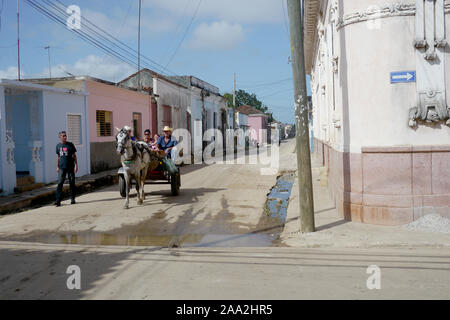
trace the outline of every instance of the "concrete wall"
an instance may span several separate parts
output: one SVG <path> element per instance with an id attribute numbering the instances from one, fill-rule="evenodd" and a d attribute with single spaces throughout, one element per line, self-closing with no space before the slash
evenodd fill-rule
<path id="1" fill-rule="evenodd" d="M 107 137 L 101 137 L 97 136 L 96 123 L 96 111 L 99 110 L 111 111 L 113 116 L 113 127 L 123 128 L 125 125 L 132 126 L 133 122 L 133 112 L 141 113 L 142 117 L 142 127 L 143 131 L 151 126 L 151 119 L 150 115 L 151 103 L 151 98 L 148 94 L 135 92 L 124 88 L 109 85 L 93 81 L 86 80 L 86 90 L 89 94 L 89 115 L 91 120 L 90 124 L 91 142 L 108 142 L 115 141 L 116 130 L 114 129 L 111 136 Z"/>
<path id="2" fill-rule="evenodd" d="M 43 142 L 44 146 L 43 154 L 44 172 L 45 182 L 49 183 L 57 180 L 56 161 L 56 146 L 59 142 L 58 135 L 59 131 L 67 130 L 67 114 L 77 114 L 81 115 L 82 121 L 82 144 L 76 145 L 79 170 L 77 176 L 85 175 L 90 173 L 90 158 L 89 135 L 89 117 L 87 113 L 87 99 L 84 95 L 57 93 L 58 92 L 43 91 L 43 111 L 45 116 L 43 120 Z"/>
<path id="3" fill-rule="evenodd" d="M 315 150 L 329 170 L 329 187 L 343 216 L 350 220 L 389 225 L 407 223 L 426 213 L 435 212 L 448 216 L 450 208 L 450 172 L 445 165 L 450 159 L 450 128 L 443 123 L 435 124 L 421 124 L 415 129 L 408 126 L 409 110 L 416 105 L 416 83 L 390 84 L 390 72 L 417 70 L 416 49 L 413 45 L 415 34 L 415 15 L 406 10 L 400 15 L 393 11 L 374 21 L 357 20 L 375 4 L 383 8 L 388 4 L 399 5 L 398 1 L 373 0 L 347 1 L 339 0 L 336 14 L 338 18 L 351 22 L 339 27 L 333 22 L 336 17 L 332 9 L 333 1 L 322 1 L 322 17 L 319 21 L 317 39 L 314 49 L 311 87 L 312 91 Z M 435 63 L 445 64 L 445 74 L 450 74 L 449 47 L 447 44 L 444 60 Z M 445 15 L 446 33 L 450 34 L 450 13 Z M 401 3 L 414 7 L 415 1 L 405 1 Z M 450 83 L 446 80 L 446 95 L 450 93 Z M 333 58 L 337 58 L 337 67 L 334 71 Z"/>
<path id="4" fill-rule="evenodd" d="M 8 95 L 6 98 L 6 103 L 11 105 L 13 125 L 13 138 L 15 143 L 14 156 L 16 164 L 16 170 L 22 172 L 29 171 L 29 163 L 31 159 L 31 152 L 28 143 L 30 140 L 30 99 L 33 92 L 22 91 L 24 92 L 21 94 Z"/>
<path id="5" fill-rule="evenodd" d="M 166 105 L 172 107 L 172 126 L 174 129 L 187 128 L 186 123 L 186 114 L 189 103 L 189 99 L 188 90 L 182 87 L 172 83 L 159 78 L 154 78 L 153 81 L 154 94 L 160 96 L 156 98 L 158 107 L 158 132 L 162 133 L 163 127 L 162 119 L 163 111 L 163 106 Z"/>
<path id="6" fill-rule="evenodd" d="M 91 172 L 95 173 L 107 170 L 114 168 L 118 168 L 121 166 L 120 157 L 116 152 L 116 144 L 115 140 L 110 142 L 92 142 L 90 145 L 90 150 L 91 156 L 90 160 L 91 164 Z"/>

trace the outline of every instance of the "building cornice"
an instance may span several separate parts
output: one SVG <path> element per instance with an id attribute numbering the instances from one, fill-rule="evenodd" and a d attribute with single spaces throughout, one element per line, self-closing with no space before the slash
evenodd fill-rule
<path id="1" fill-rule="evenodd" d="M 339 30 L 349 25 L 366 21 L 385 18 L 403 16 L 415 16 L 415 1 L 401 1 L 382 5 L 377 8 L 371 6 L 366 9 L 353 12 L 337 18 L 336 25 L 336 29 Z M 305 0 L 304 34 L 305 58 L 306 71 L 310 74 L 315 52 L 319 29 L 318 28 L 318 23 L 321 0 Z M 445 0 L 445 13 L 450 14 L 450 0 Z"/>
<path id="2" fill-rule="evenodd" d="M 320 4 L 321 0 L 305 0 L 304 3 L 304 38 L 305 58 L 305 62 L 306 70 L 308 74 L 311 69 L 313 58 L 313 50 L 315 42 L 317 35 L 317 21 L 318 23 Z"/>

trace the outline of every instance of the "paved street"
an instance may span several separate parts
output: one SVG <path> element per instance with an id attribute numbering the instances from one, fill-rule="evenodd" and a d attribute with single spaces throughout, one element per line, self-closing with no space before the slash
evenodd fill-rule
<path id="1" fill-rule="evenodd" d="M 117 185 L 78 197 L 76 205 L 71 205 L 68 199 L 61 208 L 47 206 L 0 218 L 0 239 L 7 239 L 41 241 L 46 242 L 91 244 L 180 246 L 180 242 L 194 243 L 226 240 L 229 245 L 226 235 L 232 235 L 253 232 L 280 224 L 280 220 L 270 221 L 263 214 L 267 194 L 276 182 L 276 176 L 264 176 L 259 174 L 259 165 L 195 165 L 181 168 L 182 176 L 181 194 L 176 197 L 171 195 L 170 184 L 146 185 L 146 199 L 141 207 L 137 204 L 136 191 L 133 189 L 129 210 L 123 209 L 124 201 L 119 194 Z M 253 245 L 252 241 L 263 241 L 264 245 L 270 244 L 265 238 L 255 234 L 247 239 L 235 239 L 234 244 Z"/>
<path id="2" fill-rule="evenodd" d="M 66 200 L 61 208 L 48 206 L 0 218 L 0 273 L 1 299 L 21 298 L 30 299 L 75 298 L 80 299 L 295 299 L 324 298 L 329 299 L 450 298 L 450 248 L 343 248 L 353 244 L 341 240 L 342 248 L 287 248 L 274 239 L 282 230 L 280 217 L 268 218 L 264 211 L 267 194 L 276 182 L 276 176 L 261 176 L 258 166 L 213 165 L 209 166 L 188 166 L 182 168 L 182 191 L 179 197 L 171 197 L 169 185 L 150 185 L 146 186 L 147 198 L 143 206 L 138 206 L 133 196 L 130 210 L 122 209 L 124 200 L 119 197 L 117 185 L 78 197 L 78 205 L 72 206 Z M 295 168 L 294 141 L 281 144 L 281 170 L 288 171 Z M 65 272 L 70 265 L 78 265 L 81 271 L 81 290 L 68 290 L 66 284 L 69 275 Z M 366 282 L 370 275 L 365 272 L 370 265 L 381 267 L 381 290 L 367 290 Z M 318 223 L 329 224 L 320 220 L 322 206 L 330 206 L 317 191 L 317 207 Z M 386 237 L 386 229 L 378 227 L 373 233 Z M 326 234 L 328 228 L 319 229 L 318 236 Z M 363 228 L 361 224 L 353 224 L 353 228 Z M 320 246 L 320 242 L 314 242 L 314 246 Z"/>
<path id="3" fill-rule="evenodd" d="M 309 299 L 313 298 L 336 299 L 450 299 L 450 249 L 436 249 L 417 250 L 399 249 L 315 249 L 277 248 L 197 248 L 173 249 L 147 248 L 46 245 L 11 243 L 0 243 L 0 260 L 2 264 L 0 271 L 0 299 L 22 298 L 27 299 Z M 81 271 L 81 290 L 67 290 L 66 283 L 69 276 L 65 270 L 71 265 L 78 265 Z M 380 290 L 369 290 L 366 285 L 369 276 L 366 272 L 369 265 L 377 265 L 381 269 Z"/>

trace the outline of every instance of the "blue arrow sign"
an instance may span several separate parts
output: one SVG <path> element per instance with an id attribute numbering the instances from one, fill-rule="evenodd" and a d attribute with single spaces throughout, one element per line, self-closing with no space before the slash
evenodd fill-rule
<path id="1" fill-rule="evenodd" d="M 412 82 L 416 82 L 416 71 L 401 71 L 399 72 L 391 72 L 390 75 L 390 82 L 393 83 L 399 83 Z"/>

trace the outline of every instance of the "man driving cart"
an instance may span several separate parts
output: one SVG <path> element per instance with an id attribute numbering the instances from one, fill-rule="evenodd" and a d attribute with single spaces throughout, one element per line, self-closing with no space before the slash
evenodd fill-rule
<path id="1" fill-rule="evenodd" d="M 163 130 L 164 135 L 159 138 L 156 144 L 158 149 L 159 150 L 164 151 L 167 158 L 173 160 L 171 161 L 175 162 L 176 152 L 176 147 L 178 143 L 175 137 L 172 136 L 172 130 L 169 126 L 165 126 Z"/>

